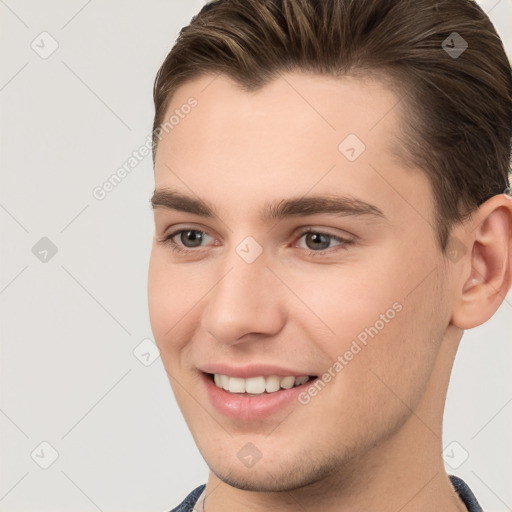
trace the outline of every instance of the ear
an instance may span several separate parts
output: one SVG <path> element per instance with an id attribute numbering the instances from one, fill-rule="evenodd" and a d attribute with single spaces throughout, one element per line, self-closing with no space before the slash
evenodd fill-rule
<path id="1" fill-rule="evenodd" d="M 455 239 L 455 245 L 465 246 L 466 251 L 460 262 L 463 270 L 458 277 L 456 295 L 452 314 L 451 323 L 462 329 L 469 329 L 482 324 L 490 319 L 505 299 L 512 284 L 512 197 L 504 194 L 493 197 L 484 203 L 480 207 L 468 222 L 463 234 L 464 242 Z"/>

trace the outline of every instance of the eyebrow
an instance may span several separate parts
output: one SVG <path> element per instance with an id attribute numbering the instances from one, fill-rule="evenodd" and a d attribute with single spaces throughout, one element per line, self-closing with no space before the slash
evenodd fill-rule
<path id="1" fill-rule="evenodd" d="M 351 196 L 342 196 L 329 194 L 304 197 L 291 198 L 273 202 L 266 203 L 260 213 L 260 217 L 263 221 L 268 222 L 279 220 L 290 217 L 304 216 L 318 214 L 335 214 L 341 216 L 371 216 L 386 219 L 384 213 L 376 206 Z M 171 189 L 166 188 L 155 190 L 150 201 L 153 209 L 161 208 L 189 213 L 209 218 L 218 217 L 215 207 L 206 201 Z"/>

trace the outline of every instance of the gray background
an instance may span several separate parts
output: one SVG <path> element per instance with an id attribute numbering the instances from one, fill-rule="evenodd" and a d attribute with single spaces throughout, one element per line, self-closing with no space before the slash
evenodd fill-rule
<path id="1" fill-rule="evenodd" d="M 206 481 L 207 469 L 193 442 L 173 398 L 161 361 L 155 353 L 147 310 L 146 279 L 153 226 L 148 200 L 153 189 L 152 157 L 146 157 L 102 202 L 93 197 L 92 190 L 107 180 L 145 141 L 151 130 L 153 112 L 152 87 L 155 73 L 181 29 L 204 2 L 183 0 L 141 2 L 115 0 L 33 1 L 0 0 L 2 66 L 0 71 L 1 147 L 0 227 L 2 231 L 0 289 L 1 315 L 0 420 L 1 446 L 0 469 L 0 512 L 166 511 L 173 507 L 194 487 Z M 510 380 L 512 355 L 511 334 L 512 294 L 490 322 L 465 334 L 455 365 L 447 403 L 444 439 L 448 471 L 468 481 L 486 511 L 512 511 L 512 386 Z M 511 53 L 512 0 L 481 1 Z M 52 55 L 45 55 L 57 41 L 58 47 Z M 46 236 L 58 250 L 54 256 L 47 240 Z"/>

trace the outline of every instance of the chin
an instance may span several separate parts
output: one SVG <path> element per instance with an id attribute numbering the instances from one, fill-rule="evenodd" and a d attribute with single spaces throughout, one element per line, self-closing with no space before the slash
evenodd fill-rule
<path id="1" fill-rule="evenodd" d="M 332 456 L 321 460 L 315 460 L 303 454 L 298 454 L 294 457 L 286 454 L 279 461 L 279 453 L 275 453 L 272 460 L 261 459 L 251 467 L 247 467 L 237 458 L 230 461 L 223 461 L 212 465 L 209 460 L 205 458 L 210 469 L 219 480 L 237 489 L 256 492 L 279 492 L 292 491 L 314 485 L 323 480 L 329 480 L 329 476 L 339 471 L 341 461 L 335 460 Z"/>
<path id="2" fill-rule="evenodd" d="M 232 471 L 226 474 L 220 474 L 214 472 L 219 479 L 230 486 L 241 490 L 257 492 L 280 492 L 291 491 L 311 485 L 322 479 L 317 473 L 308 475 L 301 471 L 299 475 L 294 468 L 293 470 L 276 472 L 274 467 L 273 472 L 269 473 L 264 469 L 249 471 Z"/>

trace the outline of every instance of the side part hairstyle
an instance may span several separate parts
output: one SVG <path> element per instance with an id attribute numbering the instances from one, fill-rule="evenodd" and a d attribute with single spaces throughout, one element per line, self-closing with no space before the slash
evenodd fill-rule
<path id="1" fill-rule="evenodd" d="M 204 75 L 221 73 L 233 79 L 244 91 L 255 91 L 286 72 L 300 71 L 341 79 L 345 76 L 376 78 L 396 94 L 400 126 L 392 151 L 405 165 L 418 167 L 428 175 L 436 205 L 435 227 L 441 250 L 446 251 L 451 227 L 469 216 L 480 204 L 509 187 L 512 126 L 512 80 L 511 67 L 500 38 L 488 17 L 474 0 L 216 0 L 205 5 L 180 32 L 176 42 L 157 73 L 154 89 L 153 157 L 155 161 L 160 137 L 154 133 L 165 121 L 166 112 L 175 91 L 186 82 Z"/>

